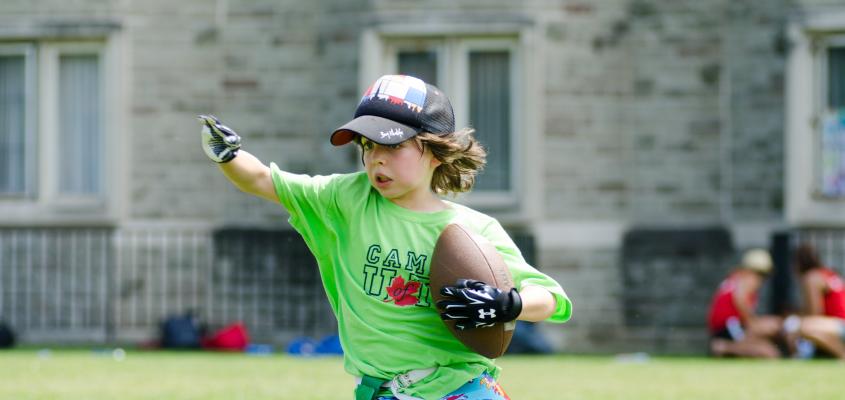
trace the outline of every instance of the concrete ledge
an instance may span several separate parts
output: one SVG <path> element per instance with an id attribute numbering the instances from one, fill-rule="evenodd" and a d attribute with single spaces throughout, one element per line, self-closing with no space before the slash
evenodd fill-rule
<path id="1" fill-rule="evenodd" d="M 22 23 L 18 18 L 11 20 L 0 20 L 0 37 L 8 39 L 39 39 L 62 38 L 103 38 L 123 28 L 120 22 L 113 20 L 71 19 L 30 20 Z"/>

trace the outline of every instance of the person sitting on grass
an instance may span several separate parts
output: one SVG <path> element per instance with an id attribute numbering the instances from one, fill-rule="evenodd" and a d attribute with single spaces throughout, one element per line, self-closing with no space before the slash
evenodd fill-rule
<path id="1" fill-rule="evenodd" d="M 718 357 L 728 356 L 770 358 L 777 358 L 782 355 L 775 342 L 781 331 L 782 318 L 775 316 L 755 314 L 758 291 L 772 270 L 772 262 L 770 254 L 764 249 L 752 249 L 744 253 L 741 263 L 721 282 L 712 300 L 708 317 L 708 324 L 710 335 L 709 349 L 711 354 Z"/>
<path id="2" fill-rule="evenodd" d="M 840 275 L 831 268 L 822 263 L 815 249 L 810 244 L 801 244 L 796 251 L 795 261 L 801 284 L 803 303 L 803 315 L 800 319 L 800 325 L 798 329 L 800 336 L 808 340 L 824 355 L 828 355 L 841 359 L 845 359 L 845 285 Z"/>

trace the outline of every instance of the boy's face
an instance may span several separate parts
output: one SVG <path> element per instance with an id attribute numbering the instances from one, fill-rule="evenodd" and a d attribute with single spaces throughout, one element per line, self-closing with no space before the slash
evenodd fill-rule
<path id="1" fill-rule="evenodd" d="M 429 150 L 421 148 L 416 140 L 410 139 L 395 145 L 380 145 L 361 136 L 360 141 L 363 154 L 363 160 L 370 183 L 381 195 L 395 203 L 402 205 L 407 201 L 418 199 L 431 193 L 430 184 L 434 170 L 440 163 Z"/>

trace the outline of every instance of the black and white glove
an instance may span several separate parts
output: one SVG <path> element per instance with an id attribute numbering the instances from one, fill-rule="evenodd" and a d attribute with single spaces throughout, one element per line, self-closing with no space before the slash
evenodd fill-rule
<path id="1" fill-rule="evenodd" d="M 201 133 L 203 148 L 207 156 L 212 160 L 218 163 L 225 163 L 230 161 L 236 157 L 237 153 L 241 146 L 241 137 L 230 128 L 224 125 L 215 117 L 211 115 L 201 115 L 198 117 L 203 126 Z"/>
<path id="2" fill-rule="evenodd" d="M 441 318 L 445 320 L 455 320 L 455 327 L 462 330 L 467 329 L 490 327 L 496 323 L 514 321 L 522 311 L 522 304 L 521 297 L 515 288 L 506 292 L 478 280 L 459 279 L 454 286 L 444 286 L 440 292 L 446 299 L 437 302 L 437 306 L 440 311 Z"/>

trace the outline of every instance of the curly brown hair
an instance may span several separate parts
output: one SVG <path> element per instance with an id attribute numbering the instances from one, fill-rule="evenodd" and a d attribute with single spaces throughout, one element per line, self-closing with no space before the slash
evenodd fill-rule
<path id="1" fill-rule="evenodd" d="M 471 128 L 465 128 L 455 132 L 441 135 L 429 133 L 421 133 L 415 136 L 416 141 L 423 149 L 428 148 L 441 164 L 435 169 L 430 186 L 435 193 L 442 194 L 467 192 L 471 190 L 476 180 L 477 175 L 485 166 L 487 153 L 485 148 L 481 145 L 473 135 L 475 130 Z"/>
<path id="2" fill-rule="evenodd" d="M 430 186 L 431 190 L 438 194 L 459 193 L 471 190 L 475 182 L 477 174 L 482 170 L 486 163 L 486 151 L 473 135 L 475 131 L 471 128 L 465 128 L 458 131 L 446 134 L 420 133 L 413 138 L 417 147 L 423 151 L 427 148 L 431 151 L 433 155 L 441 164 L 435 168 Z M 363 147 L 361 135 L 357 135 L 353 140 L 361 150 L 361 161 L 364 165 Z"/>

